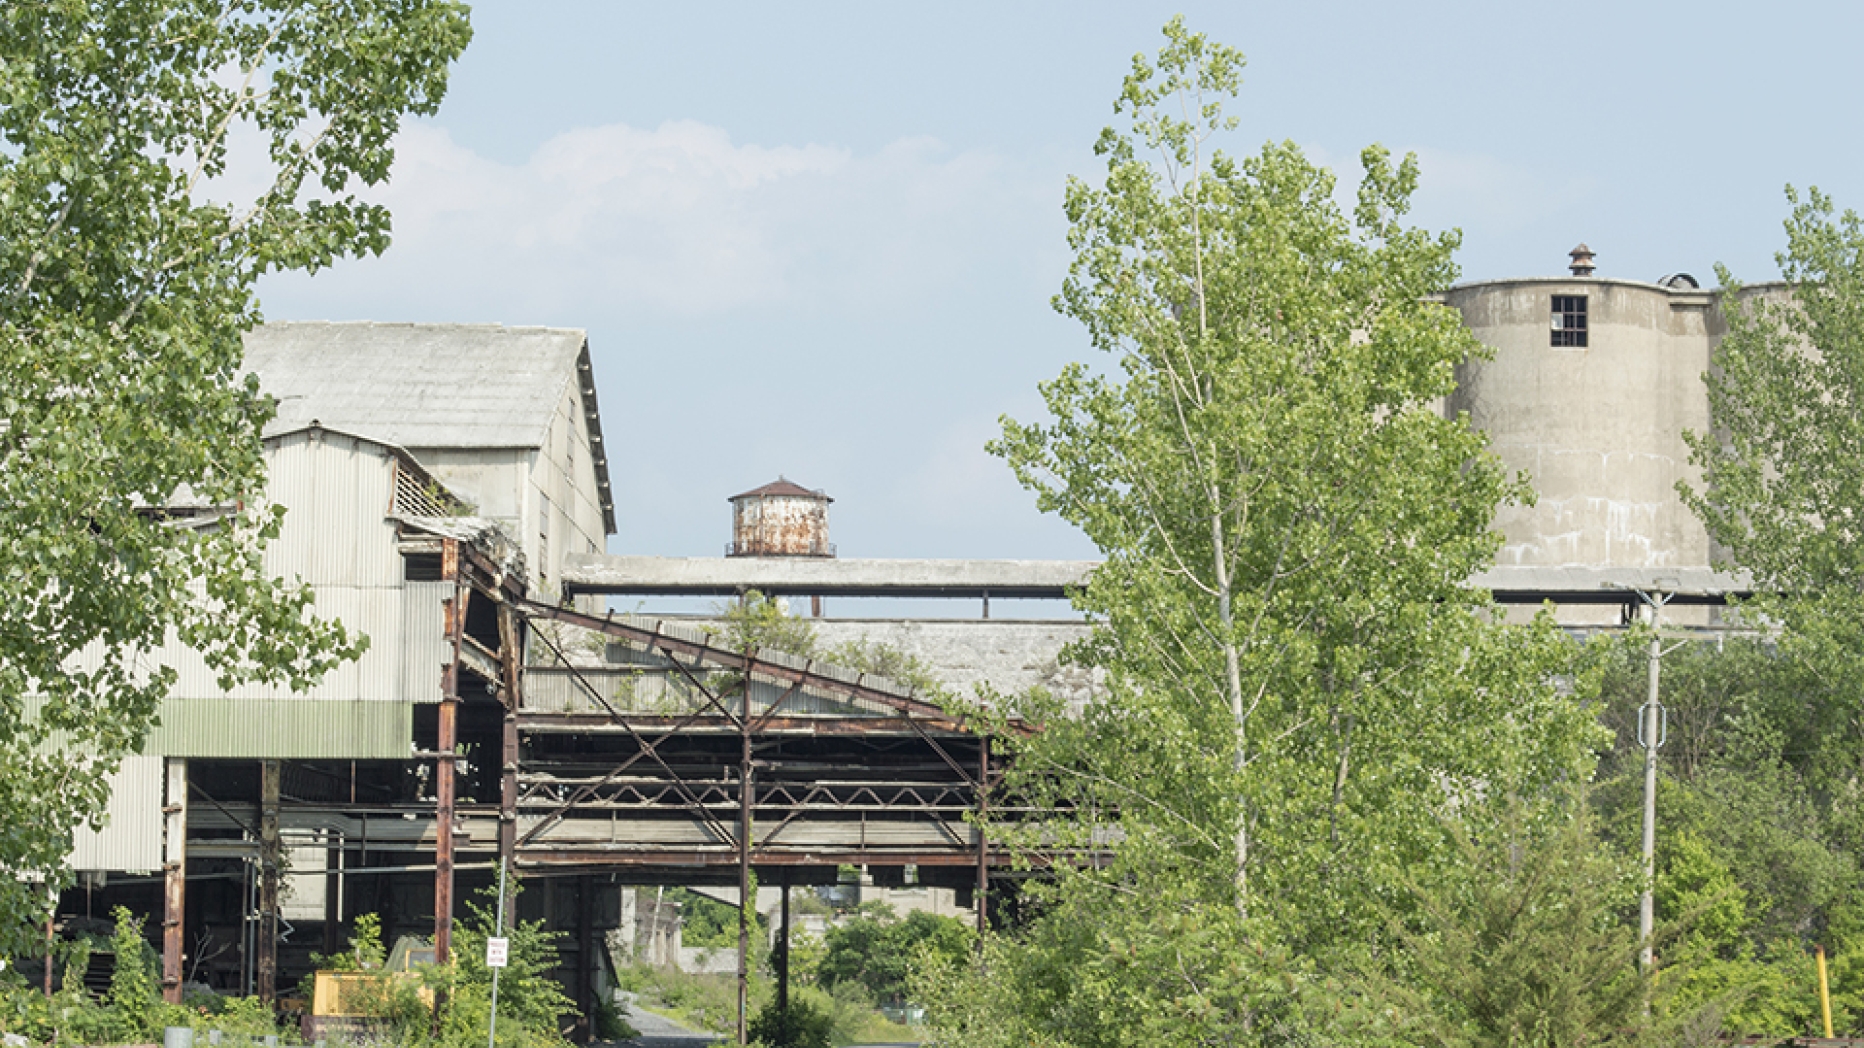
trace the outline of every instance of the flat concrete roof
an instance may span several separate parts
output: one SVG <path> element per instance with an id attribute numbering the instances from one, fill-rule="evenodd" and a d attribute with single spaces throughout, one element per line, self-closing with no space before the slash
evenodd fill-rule
<path id="1" fill-rule="evenodd" d="M 954 598 L 1061 599 L 1083 584 L 1098 562 L 1034 560 L 846 559 L 797 557 L 683 558 L 582 554 L 565 556 L 561 578 L 566 589 L 575 593 L 650 596 L 729 596 L 753 589 L 770 596 L 950 597 Z M 1498 566 L 1471 578 L 1471 584 L 1490 590 L 1501 604 L 1617 604 L 1637 599 L 1632 591 L 1672 594 L 1675 603 L 1718 604 L 1751 591 L 1751 581 L 1743 574 L 1720 572 L 1704 567 L 1650 568 Z"/>
<path id="2" fill-rule="evenodd" d="M 583 554 L 565 556 L 560 577 L 566 590 L 572 593 L 680 596 L 729 596 L 753 589 L 770 596 L 827 596 L 997 598 L 1012 599 L 1066 598 L 1068 589 L 1082 585 L 1097 561 L 782 558 L 778 557 L 675 558 Z"/>

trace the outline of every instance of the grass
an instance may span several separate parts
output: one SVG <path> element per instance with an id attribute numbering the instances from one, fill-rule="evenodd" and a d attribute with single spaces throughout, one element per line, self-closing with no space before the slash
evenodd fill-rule
<path id="1" fill-rule="evenodd" d="M 736 975 L 693 974 L 641 965 L 617 965 L 617 977 L 620 988 L 635 994 L 638 1006 L 696 1030 L 724 1034 L 734 1033 L 737 1015 Z M 794 987 L 793 993 L 807 995 L 834 1016 L 834 1043 L 843 1045 L 866 1042 L 917 1042 L 921 1036 L 915 1028 L 893 1023 L 877 1010 L 858 984 L 842 984 L 834 993 L 811 987 Z M 748 988 L 750 1013 L 754 1015 L 776 995 L 771 979 L 753 973 Z"/>

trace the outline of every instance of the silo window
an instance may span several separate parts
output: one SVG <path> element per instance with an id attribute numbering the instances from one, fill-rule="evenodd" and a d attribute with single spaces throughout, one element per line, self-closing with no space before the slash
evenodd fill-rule
<path id="1" fill-rule="evenodd" d="M 1555 347 L 1584 347 L 1588 345 L 1587 296 L 1552 296 L 1551 325 L 1551 345 Z"/>

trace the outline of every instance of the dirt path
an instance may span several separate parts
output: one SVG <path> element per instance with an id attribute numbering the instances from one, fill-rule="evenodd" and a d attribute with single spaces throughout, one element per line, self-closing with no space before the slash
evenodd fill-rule
<path id="1" fill-rule="evenodd" d="M 697 1048 L 724 1043 L 725 1039 L 713 1034 L 693 1031 L 665 1018 L 638 1008 L 629 999 L 626 1003 L 626 1019 L 641 1035 L 631 1040 L 615 1042 L 616 1048 Z"/>

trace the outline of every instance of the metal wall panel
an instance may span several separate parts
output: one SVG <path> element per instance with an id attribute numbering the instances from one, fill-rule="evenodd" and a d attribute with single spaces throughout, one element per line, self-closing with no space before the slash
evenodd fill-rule
<path id="1" fill-rule="evenodd" d="M 161 869 L 162 803 L 164 759 L 156 755 L 132 755 L 123 759 L 118 771 L 111 777 L 105 829 L 97 832 L 83 827 L 74 832 L 71 865 L 77 870 L 145 873 Z"/>
<path id="2" fill-rule="evenodd" d="M 162 724 L 151 735 L 146 750 L 167 755 L 212 758 L 343 759 L 407 759 L 412 748 L 412 704 L 380 701 L 322 701 L 311 699 L 212 699 L 168 699 L 161 705 Z"/>
<path id="3" fill-rule="evenodd" d="M 405 584 L 400 611 L 399 663 L 394 672 L 399 683 L 401 701 L 431 703 L 440 701 L 442 666 L 452 660 L 452 648 L 445 631 L 443 600 L 451 598 L 456 590 L 454 582 L 409 582 Z"/>

